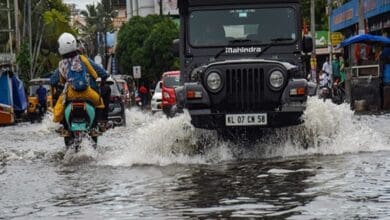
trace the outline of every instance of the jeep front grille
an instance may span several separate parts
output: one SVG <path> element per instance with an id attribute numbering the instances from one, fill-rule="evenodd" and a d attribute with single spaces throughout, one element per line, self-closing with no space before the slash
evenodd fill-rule
<path id="1" fill-rule="evenodd" d="M 255 110 L 261 108 L 261 104 L 264 99 L 264 89 L 265 85 L 264 76 L 264 70 L 261 68 L 240 68 L 238 69 L 226 69 L 226 105 L 230 109 L 247 111 L 250 110 Z"/>

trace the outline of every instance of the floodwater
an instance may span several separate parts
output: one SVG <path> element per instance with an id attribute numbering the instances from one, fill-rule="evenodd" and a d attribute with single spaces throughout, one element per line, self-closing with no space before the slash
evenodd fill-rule
<path id="1" fill-rule="evenodd" d="M 390 219 L 390 115 L 370 116 L 357 116 L 345 105 L 338 106 L 313 98 L 309 102 L 304 125 L 283 129 L 278 129 L 266 136 L 258 143 L 233 143 L 223 140 L 218 140 L 213 132 L 194 129 L 190 124 L 187 113 L 172 119 L 133 110 L 127 112 L 128 127 L 111 129 L 100 139 L 98 149 L 94 151 L 90 140 L 84 140 L 81 153 L 65 152 L 63 141 L 54 131 L 57 125 L 52 123 L 49 116 L 40 124 L 21 124 L 11 127 L 0 127 L 0 219 L 175 219 L 198 218 L 203 219 L 234 218 L 339 219 Z"/>

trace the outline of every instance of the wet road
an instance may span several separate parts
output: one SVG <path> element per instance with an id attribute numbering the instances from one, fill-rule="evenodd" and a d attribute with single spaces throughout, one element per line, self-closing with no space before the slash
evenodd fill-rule
<path id="1" fill-rule="evenodd" d="M 82 151 L 77 155 L 68 152 L 64 156 L 63 141 L 53 132 L 56 127 L 48 118 L 41 124 L 26 124 L 0 128 L 0 219 L 135 219 L 144 218 L 155 219 L 222 218 L 226 217 L 308 219 L 389 219 L 390 211 L 390 116 L 356 116 L 345 106 L 337 106 L 312 99 L 305 114 L 305 124 L 297 127 L 277 130 L 254 145 L 234 144 L 216 139 L 213 133 L 193 129 L 189 124 L 189 117 L 185 115 L 169 120 L 158 115 L 144 114 L 135 110 L 128 112 L 128 127 L 111 130 L 100 139 L 98 151 L 94 151 L 90 142 L 84 141 Z M 199 155 L 196 151 L 198 146 L 204 147 L 204 153 Z"/>

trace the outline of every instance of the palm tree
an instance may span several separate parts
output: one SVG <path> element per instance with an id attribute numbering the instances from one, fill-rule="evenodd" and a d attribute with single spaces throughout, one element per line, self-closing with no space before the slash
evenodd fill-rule
<path id="1" fill-rule="evenodd" d="M 117 16 L 117 12 L 112 10 L 110 5 L 110 1 L 104 0 L 96 5 L 87 5 L 85 10 L 81 11 L 81 15 L 85 16 L 85 20 L 87 25 L 81 30 L 83 35 L 84 41 L 89 42 L 88 47 L 88 51 L 90 51 L 90 55 L 95 55 L 98 53 L 98 49 L 101 49 L 100 53 L 104 53 L 104 46 L 103 48 L 104 42 L 102 41 L 98 42 L 98 34 L 113 30 L 112 22 L 113 18 Z"/>

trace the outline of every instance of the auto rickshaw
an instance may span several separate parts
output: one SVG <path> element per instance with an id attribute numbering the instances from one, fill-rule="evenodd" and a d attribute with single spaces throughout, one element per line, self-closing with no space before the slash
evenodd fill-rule
<path id="1" fill-rule="evenodd" d="M 29 94 L 28 99 L 28 116 L 30 120 L 32 122 L 40 118 L 39 111 L 39 107 L 38 98 L 36 92 L 39 87 L 40 83 L 42 82 L 47 91 L 47 111 L 52 112 L 53 108 L 52 89 L 50 82 L 50 78 L 36 78 L 38 79 L 34 79 L 30 80 L 28 94 Z"/>

